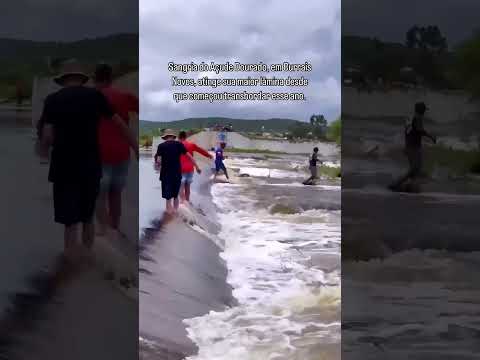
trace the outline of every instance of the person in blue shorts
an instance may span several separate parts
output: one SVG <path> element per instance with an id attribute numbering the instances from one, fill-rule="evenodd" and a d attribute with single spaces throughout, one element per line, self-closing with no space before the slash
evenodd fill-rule
<path id="1" fill-rule="evenodd" d="M 220 171 L 224 171 L 223 172 L 228 180 L 229 178 L 228 173 L 223 161 L 223 160 L 227 158 L 224 156 L 224 150 L 226 146 L 227 145 L 223 142 L 219 144 L 221 145 L 215 149 L 215 173 L 214 178 L 215 180 Z"/>

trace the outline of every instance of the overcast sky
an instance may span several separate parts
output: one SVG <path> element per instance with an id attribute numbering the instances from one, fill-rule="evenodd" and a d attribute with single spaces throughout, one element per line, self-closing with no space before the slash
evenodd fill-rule
<path id="1" fill-rule="evenodd" d="M 55 0 L 1 0 L 0 9 L 1 16 L 0 37 L 44 41 L 73 41 L 86 38 L 91 38 L 119 33 L 133 33 L 138 31 L 138 0 L 79 0 L 75 1 Z"/>
<path id="2" fill-rule="evenodd" d="M 219 116 L 256 119 L 278 117 L 308 120 L 311 114 L 323 114 L 330 120 L 340 115 L 340 0 L 275 1 L 271 0 L 238 0 L 224 1 L 202 0 L 193 1 L 183 0 L 140 0 L 140 75 L 141 119 L 157 121 L 175 120 L 191 117 Z M 297 103 L 247 102 L 213 103 L 175 103 L 172 98 L 171 74 L 166 67 L 170 60 L 178 63 L 201 62 L 214 62 L 238 61 L 244 63 L 279 63 L 286 61 L 293 63 L 311 62 L 314 71 L 304 75 L 310 79 L 310 85 L 304 91 L 308 101 Z M 235 77 L 236 73 L 229 73 L 227 77 Z M 286 74 L 277 72 L 277 76 Z M 198 77 L 198 73 L 189 77 Z"/>
<path id="3" fill-rule="evenodd" d="M 474 30 L 479 28 L 480 0 L 365 0 L 342 0 L 342 30 L 344 35 L 356 35 L 374 37 L 384 40 L 404 43 L 406 31 L 412 26 L 416 24 L 420 26 L 437 25 L 446 37 L 449 44 L 454 46 L 471 36 Z"/>

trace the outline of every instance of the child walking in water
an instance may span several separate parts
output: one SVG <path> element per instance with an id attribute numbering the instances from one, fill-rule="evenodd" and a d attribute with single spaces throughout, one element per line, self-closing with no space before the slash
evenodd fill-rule
<path id="1" fill-rule="evenodd" d="M 227 179 L 229 180 L 229 178 L 228 173 L 223 161 L 223 160 L 227 158 L 224 156 L 224 150 L 226 146 L 226 144 L 222 142 L 221 144 L 220 142 L 220 146 L 215 149 L 215 170 L 214 181 L 221 170 L 222 171 L 223 171 Z"/>

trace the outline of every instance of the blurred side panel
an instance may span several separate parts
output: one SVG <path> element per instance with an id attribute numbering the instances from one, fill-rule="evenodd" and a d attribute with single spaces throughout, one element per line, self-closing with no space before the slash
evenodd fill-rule
<path id="1" fill-rule="evenodd" d="M 477 277 L 480 262 L 476 208 L 480 208 L 479 91 L 480 37 L 476 31 L 480 4 L 476 1 L 399 1 L 371 0 L 363 1 L 343 0 L 342 5 L 342 115 L 343 127 L 342 160 L 342 359 L 475 359 L 478 355 L 479 291 Z"/>
<path id="2" fill-rule="evenodd" d="M 89 78 L 86 87 L 96 87 L 93 74 L 98 63 L 108 63 L 113 70 L 113 87 L 136 98 L 138 94 L 138 0 L 77 1 L 73 3 L 56 0 L 36 1 L 20 0 L 1 2 L 2 23 L 0 29 L 0 164 L 0 358 L 15 359 L 133 359 L 138 357 L 138 258 L 137 253 L 138 229 L 138 164 L 132 155 L 123 195 L 122 215 L 118 232 L 108 228 L 100 235 L 98 226 L 95 231 L 93 247 L 89 250 L 84 244 L 93 228 L 81 224 L 88 217 L 88 225 L 97 223 L 94 207 L 85 213 L 86 195 L 79 192 L 80 184 L 89 175 L 84 172 L 68 180 L 69 192 L 63 193 L 62 204 L 54 203 L 53 184 L 48 175 L 53 162 L 51 150 L 44 146 L 41 120 L 46 97 L 66 87 L 58 85 L 53 79 L 62 73 L 68 72 L 67 65 L 75 61 Z M 59 127 L 54 134 L 54 150 L 69 162 L 56 162 L 56 171 L 66 173 L 83 169 L 85 164 L 104 163 L 99 151 L 100 142 L 94 142 L 96 127 L 85 130 L 90 120 L 100 123 L 100 118 L 86 118 L 83 124 L 74 124 L 78 117 L 72 109 L 86 99 L 76 95 L 72 101 L 56 101 L 51 114 L 64 114 L 54 121 L 71 130 L 66 138 Z M 70 238 L 76 237 L 74 248 L 75 261 L 66 257 L 64 240 L 66 226 L 55 220 L 55 207 L 82 214 L 71 227 Z M 132 133 L 138 129 L 133 111 L 127 120 Z M 117 104 L 109 103 L 114 113 L 119 112 Z M 78 134 L 71 137 L 73 127 L 78 125 Z M 95 206 L 98 198 L 89 198 L 89 204 Z M 86 105 L 84 114 L 93 112 Z M 46 122 L 54 123 L 52 115 Z"/>

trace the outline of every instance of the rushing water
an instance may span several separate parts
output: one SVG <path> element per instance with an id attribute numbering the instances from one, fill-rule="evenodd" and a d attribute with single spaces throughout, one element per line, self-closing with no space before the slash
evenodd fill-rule
<path id="1" fill-rule="evenodd" d="M 221 311 L 213 311 L 199 317 L 184 319 L 189 337 L 198 346 L 198 354 L 188 358 L 194 360 L 303 359 L 338 359 L 340 351 L 340 182 L 324 180 L 321 186 L 305 186 L 300 183 L 308 176 L 305 157 L 293 156 L 272 157 L 245 155 L 236 155 L 227 161 L 228 168 L 236 174 L 234 183 L 228 184 L 217 183 L 208 188 L 209 198 L 202 197 L 202 202 L 213 201 L 214 205 L 209 211 L 216 211 L 209 217 L 219 224 L 219 231 L 214 235 L 224 246 L 220 255 L 228 269 L 227 281 L 232 287 L 236 304 Z M 158 192 L 157 180 L 145 191 L 141 188 L 141 224 L 148 224 L 151 216 L 155 211 L 155 206 L 147 197 Z M 199 204 L 196 199 L 205 188 L 197 189 L 193 192 L 194 208 L 205 208 L 205 204 Z M 141 184 L 154 179 L 155 175 L 145 174 L 141 171 Z M 152 169 L 150 159 L 140 166 L 146 172 Z M 339 159 L 329 159 L 334 167 Z M 164 207 L 160 202 L 156 208 Z"/>
<path id="2" fill-rule="evenodd" d="M 229 272 L 227 281 L 233 286 L 233 294 L 239 305 L 226 310 L 187 320 L 189 337 L 199 346 L 199 354 L 190 359 L 299 359 L 338 358 L 340 342 L 340 187 L 306 187 L 300 184 L 305 175 L 302 158 L 291 157 L 277 159 L 234 158 L 229 163 L 229 167 L 249 176 L 234 184 L 215 184 L 212 188 L 213 200 L 217 207 L 221 230 L 218 236 L 225 242 L 225 248 L 221 256 L 226 262 Z"/>
<path id="3" fill-rule="evenodd" d="M 466 181 L 454 181 L 437 169 L 425 183 L 421 194 L 403 194 L 390 192 L 386 188 L 393 178 L 404 172 L 408 166 L 401 152 L 402 128 L 382 124 L 376 127 L 371 124 L 362 127 L 362 121 L 352 121 L 345 128 L 352 144 L 358 138 L 366 145 L 363 150 L 371 149 L 371 144 L 380 145 L 377 156 L 362 156 L 360 141 L 356 150 L 351 152 L 351 157 L 343 157 L 344 178 L 349 181 L 343 183 L 343 222 L 344 245 L 348 244 L 343 254 L 367 255 L 368 261 L 342 261 L 342 350 L 344 358 L 364 360 L 375 359 L 477 359 L 480 352 L 479 338 L 480 334 L 480 286 L 476 275 L 480 269 L 480 254 L 478 250 L 478 229 L 477 210 L 480 205 L 480 198 Z M 386 259 L 374 259 L 382 245 L 387 245 Z M 440 142 L 452 140 L 440 137 Z"/>

